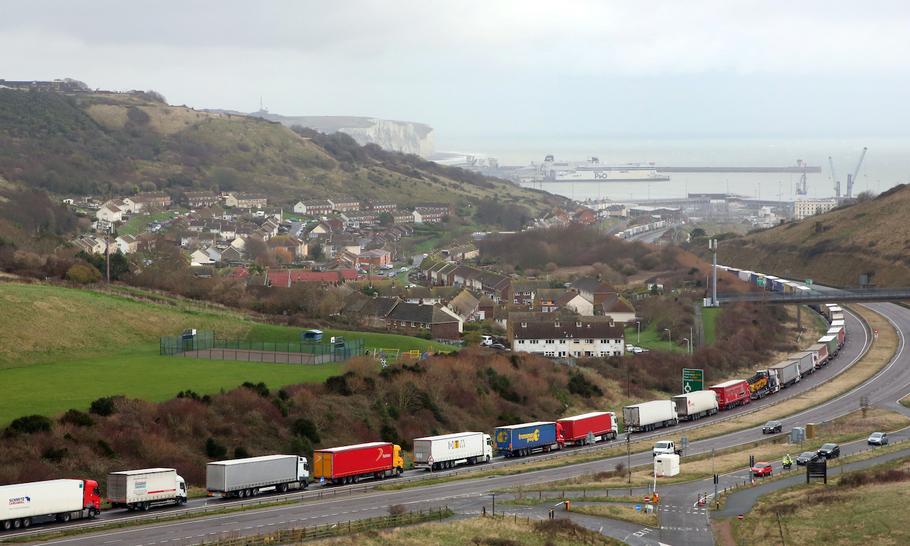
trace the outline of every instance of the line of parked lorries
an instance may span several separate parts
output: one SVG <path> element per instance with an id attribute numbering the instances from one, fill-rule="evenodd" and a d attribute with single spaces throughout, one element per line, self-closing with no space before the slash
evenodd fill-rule
<path id="1" fill-rule="evenodd" d="M 830 323 L 830 330 L 816 344 L 749 378 L 724 382 L 704 390 L 681 394 L 668 400 L 656 400 L 624 407 L 622 416 L 626 432 L 644 432 L 717 413 L 777 392 L 825 365 L 843 345 L 845 338 L 843 311 L 835 304 L 818 309 Z M 618 432 L 617 414 L 611 412 L 593 412 L 554 421 L 536 422 L 497 427 L 492 436 L 482 432 L 464 432 L 414 439 L 414 467 L 432 471 L 488 462 L 492 459 L 494 445 L 499 455 L 514 457 L 561 449 L 567 445 L 581 445 L 616 439 Z M 29 527 L 34 522 L 45 520 L 69 521 L 73 519 L 94 517 L 100 512 L 101 496 L 97 480 L 60 479 L 0 486 L 0 530 Z M 206 467 L 206 485 L 209 495 L 230 498 L 246 498 L 265 490 L 285 492 L 291 488 L 306 489 L 310 481 L 310 467 L 306 458 L 295 455 L 269 455 L 260 457 L 211 462 Z M 403 471 L 404 463 L 399 446 L 390 442 L 374 442 L 315 450 L 313 457 L 313 479 L 331 485 L 356 483 L 360 480 L 399 476 Z M 182 505 L 187 499 L 187 484 L 174 468 L 153 468 L 109 473 L 107 480 L 107 499 L 113 508 L 145 511 L 154 506 L 166 504 Z M 751 282 L 769 277 L 726 268 Z M 756 284 L 774 286 L 774 279 Z M 667 449 L 676 451 L 672 443 Z"/>
<path id="2" fill-rule="evenodd" d="M 488 462 L 493 458 L 494 440 L 498 452 L 507 456 L 517 456 L 563 448 L 567 444 L 581 444 L 616 438 L 617 432 L 616 415 L 611 412 L 594 412 L 549 422 L 536 422 L 497 428 L 493 436 L 480 432 L 465 432 L 414 439 L 414 467 L 430 470 L 450 469 L 459 464 L 472 465 Z M 102 499 L 98 482 L 90 479 L 60 479 L 0 486 L 0 530 L 25 528 L 34 523 L 56 520 L 64 523 L 74 519 L 95 517 L 100 511 Z M 247 498 L 266 490 L 285 492 L 292 488 L 307 489 L 311 478 L 308 458 L 292 455 L 269 455 L 260 457 L 210 462 L 206 468 L 206 485 L 209 495 L 227 498 Z M 363 479 L 379 479 L 400 475 L 405 467 L 400 446 L 388 441 L 314 450 L 312 478 L 320 483 L 333 485 L 355 483 Z M 183 505 L 187 500 L 187 484 L 172 468 L 152 468 L 109 473 L 107 479 L 107 499 L 112 508 L 142 511 L 164 504 Z"/>
<path id="3" fill-rule="evenodd" d="M 680 421 L 693 420 L 742 405 L 775 393 L 796 383 L 808 375 L 823 368 L 838 352 L 844 345 L 846 332 L 843 311 L 838 305 L 827 304 L 813 307 L 830 323 L 827 333 L 805 351 L 797 352 L 765 370 L 760 370 L 747 379 L 735 379 L 711 386 L 708 390 L 696 391 L 675 396 L 670 400 L 656 400 L 623 408 L 623 416 L 626 432 L 642 432 L 675 425 Z M 752 283 L 770 291 L 787 292 L 811 290 L 806 286 L 772 276 L 726 267 L 718 267 L 736 275 L 743 281 Z"/>
<path id="4" fill-rule="evenodd" d="M 646 224 L 636 225 L 614 234 L 619 238 L 626 239 L 632 238 L 633 236 L 660 229 L 667 227 L 668 222 L 664 220 L 660 220 Z"/>

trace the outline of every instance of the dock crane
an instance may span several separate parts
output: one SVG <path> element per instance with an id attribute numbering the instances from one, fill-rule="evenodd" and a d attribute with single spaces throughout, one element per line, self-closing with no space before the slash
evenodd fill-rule
<path id="1" fill-rule="evenodd" d="M 855 170 L 851 178 L 848 174 L 847 185 L 846 198 L 852 198 L 852 190 L 860 169 L 866 152 L 868 148 L 864 147 Z"/>
<path id="2" fill-rule="evenodd" d="M 803 171 L 799 181 L 796 186 L 796 195 L 807 195 L 808 191 L 807 187 L 806 164 L 801 160 L 797 160 L 797 166 L 803 166 Z"/>
<path id="3" fill-rule="evenodd" d="M 831 169 L 832 176 L 832 180 L 834 183 L 834 188 L 836 197 L 840 197 L 840 182 L 837 181 L 834 168 L 833 160 L 831 156 L 829 156 L 829 161 Z"/>

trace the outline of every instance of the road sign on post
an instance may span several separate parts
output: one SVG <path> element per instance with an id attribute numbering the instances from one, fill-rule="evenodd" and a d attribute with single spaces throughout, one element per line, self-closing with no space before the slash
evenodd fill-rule
<path id="1" fill-rule="evenodd" d="M 806 279 L 805 281 L 805 285 L 810 286 L 814 283 L 813 282 L 812 279 Z"/>
<path id="2" fill-rule="evenodd" d="M 704 371 L 701 369 L 683 369 L 683 393 L 688 393 L 703 390 L 704 388 Z"/>
<path id="3" fill-rule="evenodd" d="M 743 514 L 739 514 L 738 517 L 739 520 L 743 520 L 744 519 L 744 515 Z"/>

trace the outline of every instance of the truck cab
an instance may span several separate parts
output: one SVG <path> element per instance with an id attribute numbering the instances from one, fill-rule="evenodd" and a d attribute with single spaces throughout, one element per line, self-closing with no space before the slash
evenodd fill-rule
<path id="1" fill-rule="evenodd" d="M 308 460 L 304 457 L 298 457 L 298 468 L 297 473 L 299 485 L 301 489 L 305 489 L 308 487 L 309 477 Z"/>
<path id="2" fill-rule="evenodd" d="M 398 471 L 396 472 L 400 475 L 403 470 L 404 463 L 401 454 L 401 447 L 395 443 L 393 446 L 393 467 Z"/>
<path id="3" fill-rule="evenodd" d="M 176 503 L 178 506 L 186 503 L 188 498 L 186 480 L 179 475 L 176 475 Z"/>
<path id="4" fill-rule="evenodd" d="M 93 517 L 100 512 L 100 506 L 101 502 L 100 489 L 97 482 L 93 480 L 84 480 L 83 491 L 84 498 L 83 507 L 89 510 L 89 517 Z"/>
<path id="5" fill-rule="evenodd" d="M 484 461 L 491 461 L 493 454 L 493 445 L 491 436 L 488 434 L 484 434 Z"/>

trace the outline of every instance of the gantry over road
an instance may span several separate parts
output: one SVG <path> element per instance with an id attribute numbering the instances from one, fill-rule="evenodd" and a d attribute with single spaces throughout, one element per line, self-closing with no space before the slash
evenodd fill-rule
<path id="1" fill-rule="evenodd" d="M 717 293 L 717 303 L 746 302 L 758 302 L 770 304 L 794 304 L 857 303 L 910 301 L 910 288 L 867 288 L 863 289 L 831 289 L 804 291 L 785 293 L 767 291 L 740 293 Z"/>

